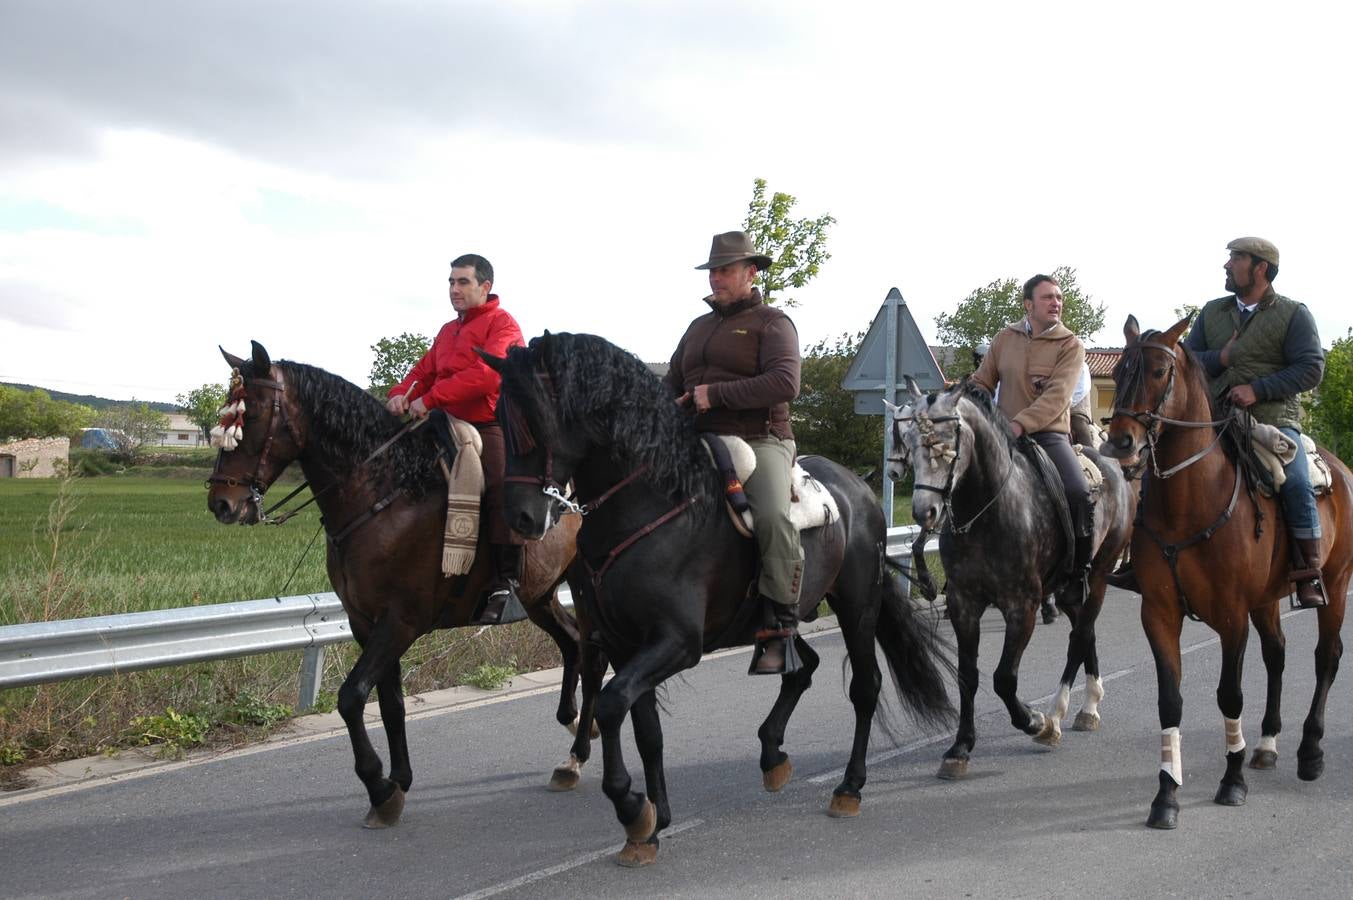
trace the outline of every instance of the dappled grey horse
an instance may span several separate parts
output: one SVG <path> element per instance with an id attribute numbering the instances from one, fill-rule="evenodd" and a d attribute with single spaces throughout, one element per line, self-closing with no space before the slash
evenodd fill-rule
<path id="1" fill-rule="evenodd" d="M 1095 514 L 1095 546 L 1088 598 L 1083 606 L 1068 606 L 1062 593 L 1068 585 L 1067 557 L 1072 548 L 1056 498 L 985 390 L 966 381 L 927 398 L 908 377 L 909 396 L 903 408 L 891 407 L 894 453 L 888 464 L 889 477 L 899 481 L 908 467 L 914 472 L 913 516 L 924 532 L 915 550 L 923 573 L 925 536 L 938 530 L 947 588 L 947 614 L 956 633 L 959 654 L 960 722 L 956 739 L 941 761 L 940 778 L 965 776 L 976 737 L 973 702 L 978 683 L 979 620 L 989 605 L 997 607 L 1005 621 L 1005 637 L 1001 658 L 992 679 L 993 688 L 1007 706 L 1014 726 L 1049 747 L 1061 741 L 1061 721 L 1068 711 L 1073 679 L 1083 665 L 1086 672 L 1086 700 L 1075 720 L 1075 730 L 1096 730 L 1100 723 L 1098 704 L 1103 695 L 1093 627 L 1103 602 L 1107 575 L 1130 538 L 1136 501 L 1117 462 L 1086 451 L 1104 476 Z M 1072 626 L 1060 688 L 1048 715 L 1030 708 L 1017 694 L 1018 669 L 1042 600 L 1053 593 Z"/>

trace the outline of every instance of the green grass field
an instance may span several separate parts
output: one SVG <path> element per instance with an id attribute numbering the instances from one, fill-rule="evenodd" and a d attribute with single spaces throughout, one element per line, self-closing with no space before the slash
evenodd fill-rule
<path id="1" fill-rule="evenodd" d="M 324 568 L 324 541 L 313 505 L 283 526 L 223 526 L 206 509 L 205 471 L 188 470 L 190 477 L 166 477 L 164 472 L 66 480 L 14 479 L 0 480 L 0 626 L 326 591 L 331 590 Z M 23 783 L 16 771 L 24 765 L 103 752 L 151 740 L 172 752 L 199 742 L 231 744 L 246 739 L 291 714 L 301 653 L 291 652 L 0 691 L 0 788 Z M 558 652 L 543 632 L 526 622 L 500 628 L 445 631 L 422 637 L 404 657 L 405 687 L 413 693 L 473 680 L 489 666 L 519 671 L 558 665 Z M 327 707 L 357 656 L 355 643 L 329 648 L 320 702 Z M 280 498 L 296 484 L 279 483 L 272 493 Z"/>

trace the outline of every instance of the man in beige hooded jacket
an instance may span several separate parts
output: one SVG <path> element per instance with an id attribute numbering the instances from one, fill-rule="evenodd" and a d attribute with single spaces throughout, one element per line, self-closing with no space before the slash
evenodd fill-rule
<path id="1" fill-rule="evenodd" d="M 1042 447 L 1056 467 L 1064 485 L 1074 533 L 1073 568 L 1080 585 L 1080 592 L 1072 591 L 1068 598 L 1073 603 L 1085 600 L 1093 540 L 1093 514 L 1088 485 L 1070 442 L 1070 402 L 1085 361 L 1085 348 L 1079 339 L 1061 323 L 1063 296 L 1056 280 L 1042 273 L 1029 279 L 1023 287 L 1025 318 L 1001 329 L 972 379 L 993 393 L 999 384 L 998 408 L 1009 418 L 1016 438 L 1027 436 Z"/>

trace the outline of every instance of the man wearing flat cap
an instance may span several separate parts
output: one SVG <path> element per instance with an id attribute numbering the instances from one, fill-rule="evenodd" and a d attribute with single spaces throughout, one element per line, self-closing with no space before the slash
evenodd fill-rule
<path id="1" fill-rule="evenodd" d="M 1227 295 L 1203 306 L 1184 343 L 1203 363 L 1215 399 L 1248 410 L 1256 421 L 1273 425 L 1300 446 L 1301 403 L 1298 395 L 1319 386 L 1323 376 L 1325 358 L 1313 318 L 1306 306 L 1274 292 L 1272 284 L 1278 274 L 1279 252 L 1273 243 L 1260 237 L 1242 237 L 1228 243 L 1229 258 L 1225 265 Z M 1323 606 L 1327 601 L 1317 572 L 1323 560 L 1322 534 L 1305 453 L 1300 451 L 1284 468 L 1286 479 L 1280 489 L 1282 509 L 1295 551 L 1291 576 L 1296 586 L 1298 604 L 1306 609 Z"/>
<path id="2" fill-rule="evenodd" d="M 757 587 L 763 599 L 771 602 L 777 626 L 758 633 L 758 654 L 754 658 L 751 674 L 781 674 L 792 668 L 795 655 L 786 651 L 796 632 L 803 555 L 797 529 L 789 519 L 790 475 L 796 449 L 789 416 L 789 403 L 799 394 L 801 361 L 796 328 L 783 312 L 765 304 L 755 284 L 757 273 L 771 265 L 770 257 L 758 253 L 747 234 L 737 231 L 714 235 L 709 260 L 695 269 L 707 270 L 711 294 L 704 299 L 711 311 L 693 321 L 677 346 L 665 380 L 678 404 L 693 410 L 698 431 L 745 438 L 756 454 L 756 468 L 743 487 L 751 509 L 762 565 Z"/>

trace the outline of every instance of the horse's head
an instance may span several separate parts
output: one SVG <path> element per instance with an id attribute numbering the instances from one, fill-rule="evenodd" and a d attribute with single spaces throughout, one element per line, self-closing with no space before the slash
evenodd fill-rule
<path id="1" fill-rule="evenodd" d="M 221 351 L 233 371 L 226 406 L 221 409 L 221 424 L 212 430 L 212 443 L 220 448 L 214 469 L 208 480 L 208 508 L 222 524 L 254 524 L 262 519 L 262 496 L 300 450 L 287 411 L 286 387 L 279 370 L 274 367 L 265 348 L 257 342 L 252 342 L 252 358 L 246 360 Z"/>
<path id="2" fill-rule="evenodd" d="M 929 397 L 923 395 L 915 381 L 907 377 L 909 400 L 901 412 L 911 409 L 910 417 L 894 418 L 894 441 L 898 448 L 899 462 L 910 466 L 914 474 L 912 509 L 914 520 L 925 529 L 933 531 L 941 527 L 955 486 L 961 478 L 971 456 L 971 434 L 965 443 L 963 436 L 965 429 L 960 408 L 961 390 L 953 388 Z M 889 471 L 892 478 L 893 466 L 891 460 Z"/>
<path id="3" fill-rule="evenodd" d="M 587 443 L 580 430 L 563 428 L 550 370 L 546 364 L 547 349 L 535 339 L 530 348 L 514 347 L 502 358 L 478 350 L 480 355 L 503 379 L 496 417 L 503 429 L 506 447 L 504 490 L 504 513 L 508 526 L 526 539 L 539 540 L 557 523 L 565 507 L 577 508 L 567 498 L 567 487 L 586 452 Z"/>
<path id="4" fill-rule="evenodd" d="M 886 475 L 894 482 L 899 482 L 905 479 L 910 463 L 906 442 L 902 435 L 904 430 L 912 425 L 914 413 L 914 401 L 909 398 L 903 398 L 903 405 L 894 405 L 884 398 L 888 426 L 891 430 L 891 451 L 886 463 Z"/>
<path id="5" fill-rule="evenodd" d="M 1187 353 L 1179 343 L 1191 320 L 1191 316 L 1180 320 L 1166 332 L 1149 331 L 1141 332 L 1134 316 L 1129 316 L 1124 326 L 1125 348 L 1113 374 L 1116 389 L 1113 414 L 1109 425 L 1108 438 L 1101 450 L 1129 467 L 1138 463 L 1140 452 L 1159 436 L 1163 418 L 1184 418 L 1182 392 L 1175 389 L 1181 382 L 1176 376 L 1177 367 L 1188 364 Z"/>

